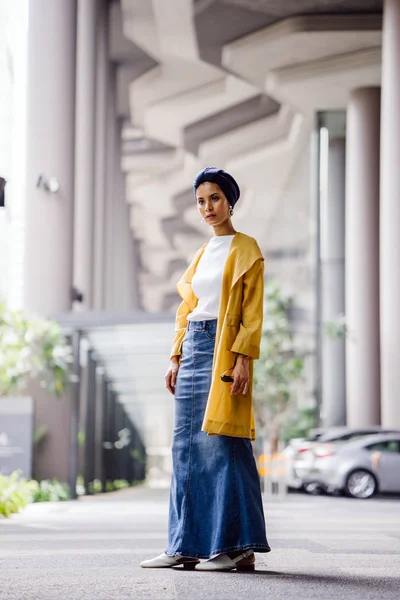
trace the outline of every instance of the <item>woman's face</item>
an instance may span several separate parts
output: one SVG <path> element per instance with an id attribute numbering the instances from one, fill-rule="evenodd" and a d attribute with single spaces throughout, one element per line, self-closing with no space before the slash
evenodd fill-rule
<path id="1" fill-rule="evenodd" d="M 219 226 L 227 222 L 230 222 L 230 216 L 229 212 L 230 208 L 229 202 L 219 186 L 217 184 L 209 182 L 204 182 L 197 188 L 196 192 L 197 206 L 203 220 L 211 226 Z"/>

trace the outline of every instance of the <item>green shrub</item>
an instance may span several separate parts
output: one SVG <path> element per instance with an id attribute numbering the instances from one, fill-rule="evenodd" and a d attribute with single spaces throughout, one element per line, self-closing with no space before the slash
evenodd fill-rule
<path id="1" fill-rule="evenodd" d="M 53 501 L 59 501 L 68 500 L 71 496 L 68 484 L 59 482 L 55 479 L 51 480 L 44 480 L 39 482 L 34 480 L 27 481 L 22 478 L 20 471 L 15 471 L 10 476 L 0 475 L 0 517 L 7 517 L 22 510 L 28 503 Z"/>
<path id="2" fill-rule="evenodd" d="M 16 513 L 23 509 L 31 499 L 34 486 L 34 482 L 29 482 L 20 478 L 20 471 L 16 471 L 9 476 L 0 475 L 0 517 L 9 517 L 12 513 Z"/>
<path id="3" fill-rule="evenodd" d="M 50 480 L 43 480 L 39 482 L 35 481 L 31 482 L 32 486 L 32 491 L 31 502 L 48 502 L 65 501 L 71 498 L 70 489 L 67 483 L 62 483 L 55 479 Z"/>
<path id="4" fill-rule="evenodd" d="M 114 480 L 113 482 L 114 488 L 115 490 L 119 490 L 124 489 L 130 487 L 130 483 L 126 480 L 120 479 L 122 480 Z"/>
<path id="5" fill-rule="evenodd" d="M 127 488 L 134 484 L 134 482 L 130 482 L 126 480 L 121 479 L 121 480 L 106 481 L 106 492 L 110 492 Z M 88 493 L 91 494 L 101 493 L 103 490 L 102 482 L 96 478 L 93 482 L 89 482 L 88 487 Z M 82 494 L 85 493 L 83 488 Z"/>
<path id="6" fill-rule="evenodd" d="M 88 494 L 94 494 L 102 492 L 102 483 L 99 479 L 95 479 L 93 482 L 89 482 L 88 487 Z M 85 490 L 83 486 L 83 495 L 85 494 Z"/>
<path id="7" fill-rule="evenodd" d="M 20 471 L 15 471 L 10 476 L 0 475 L 0 517 L 9 517 L 12 513 L 16 513 L 25 508 L 28 503 L 64 501 L 71 499 L 71 494 L 70 489 L 67 483 L 60 482 L 56 479 L 39 481 L 31 480 L 27 481 L 22 478 Z M 106 492 L 119 490 L 141 484 L 142 482 L 133 481 L 121 480 L 106 481 Z M 102 491 L 102 485 L 100 480 L 95 480 L 89 484 L 89 493 L 98 493 Z M 80 476 L 77 481 L 77 487 L 78 495 L 83 495 L 85 492 L 83 484 L 83 480 Z"/>

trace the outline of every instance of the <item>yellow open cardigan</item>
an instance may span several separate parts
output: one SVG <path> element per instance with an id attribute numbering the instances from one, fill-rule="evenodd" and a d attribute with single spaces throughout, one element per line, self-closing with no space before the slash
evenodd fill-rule
<path id="1" fill-rule="evenodd" d="M 247 395 L 230 395 L 231 384 L 220 381 L 222 374 L 234 366 L 237 354 L 243 354 L 255 359 L 259 358 L 263 315 L 264 273 L 264 259 L 255 239 L 241 233 L 236 233 L 232 241 L 224 269 L 215 345 L 211 386 L 203 423 L 202 430 L 212 434 L 255 439 L 255 430 L 252 397 L 253 364 L 250 360 L 250 383 Z M 180 356 L 181 347 L 187 328 L 187 316 L 195 307 L 198 301 L 192 289 L 191 282 L 197 266 L 206 246 L 206 243 L 196 254 L 191 264 L 177 284 L 177 289 L 182 299 L 176 314 L 176 332 L 170 356 Z"/>

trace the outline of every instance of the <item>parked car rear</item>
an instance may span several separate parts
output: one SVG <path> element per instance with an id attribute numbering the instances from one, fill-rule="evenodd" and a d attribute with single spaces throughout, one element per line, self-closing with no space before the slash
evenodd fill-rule
<path id="1" fill-rule="evenodd" d="M 307 485 L 311 483 L 319 485 L 328 492 L 344 491 L 347 495 L 357 498 L 370 498 L 377 492 L 383 492 L 400 493 L 400 433 L 381 433 L 376 435 L 363 436 L 354 440 L 337 443 L 317 443 L 310 451 L 310 456 L 307 462 L 297 464 L 295 469 L 298 477 Z"/>
<path id="2" fill-rule="evenodd" d="M 337 426 L 325 429 L 319 428 L 312 431 L 309 437 L 305 439 L 297 438 L 290 441 L 284 452 L 286 460 L 286 483 L 289 488 L 301 489 L 304 485 L 304 481 L 297 473 L 311 466 L 313 459 L 313 455 L 312 450 L 316 444 L 325 443 L 338 443 L 347 441 L 374 434 L 390 432 L 392 430 L 383 429 L 379 426 L 359 428 L 352 428 L 345 426 Z M 396 433 L 400 433 L 400 431 L 393 431 Z"/>

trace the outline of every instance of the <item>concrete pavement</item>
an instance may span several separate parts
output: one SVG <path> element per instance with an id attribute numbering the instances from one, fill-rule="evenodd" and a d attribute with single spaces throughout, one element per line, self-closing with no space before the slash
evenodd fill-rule
<path id="1" fill-rule="evenodd" d="M 32 505 L 21 514 L 0 522 L 0 600 L 107 600 L 150 599 L 154 600 L 241 599 L 261 600 L 324 599 L 400 599 L 400 499 L 377 499 L 365 501 L 336 498 L 290 495 L 284 500 L 275 500 L 265 505 L 269 540 L 273 550 L 269 555 L 257 554 L 257 573 L 211 573 L 185 572 L 181 569 L 151 570 L 141 569 L 137 563 L 164 550 L 167 528 L 168 493 L 164 490 L 152 490 L 142 487 L 73 502 Z"/>

